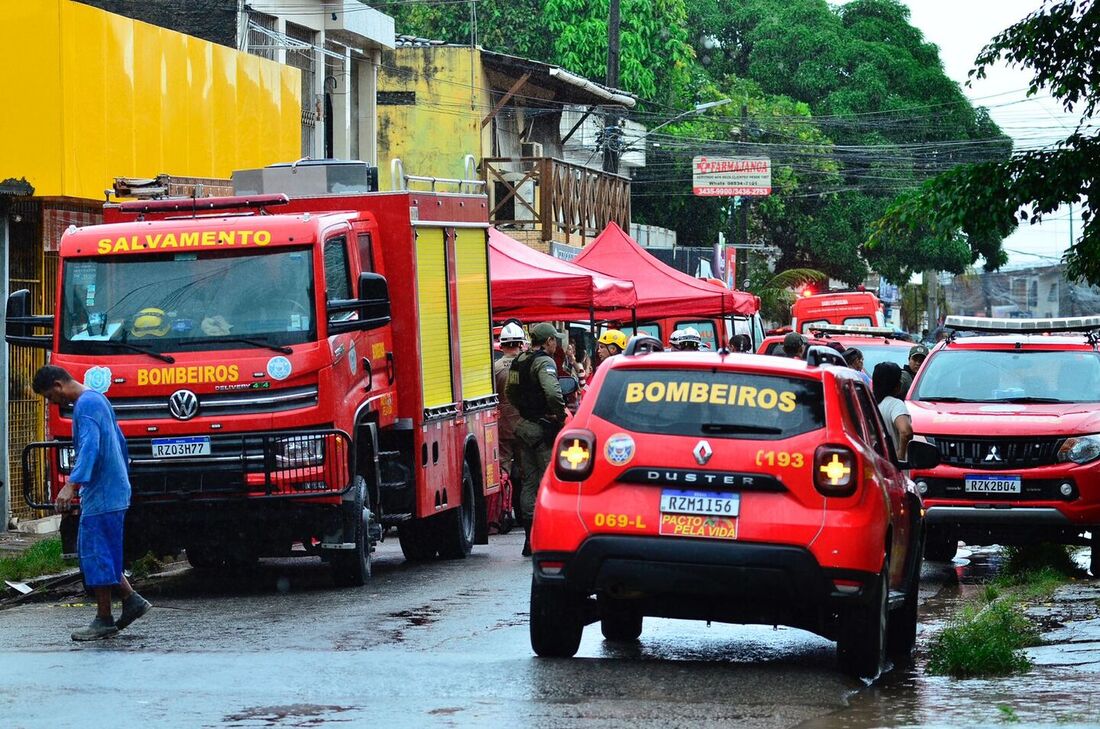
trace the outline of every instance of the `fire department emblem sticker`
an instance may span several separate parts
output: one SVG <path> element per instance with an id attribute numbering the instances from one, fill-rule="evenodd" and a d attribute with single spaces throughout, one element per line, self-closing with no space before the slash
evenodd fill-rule
<path id="1" fill-rule="evenodd" d="M 266 368 L 267 374 L 273 379 L 279 381 L 287 379 L 292 374 L 292 364 L 286 357 L 280 356 L 270 358 Z"/>
<path id="2" fill-rule="evenodd" d="M 616 466 L 622 466 L 627 464 L 633 459 L 635 452 L 635 443 L 631 436 L 626 434 L 615 434 L 608 439 L 605 446 L 605 456 L 608 462 Z"/>
<path id="3" fill-rule="evenodd" d="M 87 370 L 84 377 L 84 385 L 93 390 L 104 394 L 108 391 L 112 381 L 112 374 L 110 368 L 102 366 L 96 366 Z"/>

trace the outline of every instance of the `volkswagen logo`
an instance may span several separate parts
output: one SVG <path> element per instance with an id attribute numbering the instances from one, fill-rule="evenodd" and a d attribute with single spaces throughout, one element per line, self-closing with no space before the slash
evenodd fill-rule
<path id="1" fill-rule="evenodd" d="M 175 418 L 179 420 L 184 421 L 191 419 L 198 414 L 199 406 L 199 401 L 197 395 L 193 392 L 189 390 L 178 390 L 169 397 L 168 404 L 169 413 Z"/>
<path id="2" fill-rule="evenodd" d="M 984 459 L 985 462 L 1003 462 L 1003 460 L 999 453 L 998 446 L 994 445 L 989 448 L 988 453 Z"/>
<path id="3" fill-rule="evenodd" d="M 693 454 L 696 460 L 699 465 L 705 465 L 710 459 L 713 454 L 713 451 L 709 443 L 705 440 L 700 440 L 693 450 Z"/>

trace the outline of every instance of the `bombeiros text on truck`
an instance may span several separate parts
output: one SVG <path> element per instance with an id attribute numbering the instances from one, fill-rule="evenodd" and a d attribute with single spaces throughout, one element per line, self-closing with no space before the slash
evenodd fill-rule
<path id="1" fill-rule="evenodd" d="M 325 160 L 236 172 L 233 197 L 137 200 L 106 205 L 103 225 L 69 229 L 62 238 L 55 316 L 32 316 L 26 290 L 9 297 L 7 342 L 49 348 L 51 360 L 110 399 L 129 444 L 133 493 L 126 534 L 129 554 L 186 552 L 193 565 L 208 567 L 299 553 L 322 555 L 340 585 L 360 585 L 370 576 L 372 551 L 387 527 L 395 527 L 406 558 L 462 557 L 487 540 L 486 497 L 499 489 L 486 233 L 487 203 L 476 180 L 431 180 L 431 192 L 406 189 L 411 178 L 395 163 L 398 191 L 377 192 L 377 170 L 362 163 Z M 49 408 L 49 441 L 29 445 L 24 454 L 26 498 L 33 507 L 48 508 L 73 465 L 71 408 Z"/>

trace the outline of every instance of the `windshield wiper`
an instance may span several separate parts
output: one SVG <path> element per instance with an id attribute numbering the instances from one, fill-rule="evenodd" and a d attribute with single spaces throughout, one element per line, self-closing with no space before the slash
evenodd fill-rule
<path id="1" fill-rule="evenodd" d="M 1029 403 L 1062 403 L 1067 401 L 1058 398 L 1046 397 L 1022 396 L 1015 397 L 993 400 L 992 402 L 1014 403 L 1018 404 Z"/>
<path id="2" fill-rule="evenodd" d="M 284 354 L 290 354 L 294 351 L 288 346 L 278 345 L 272 343 L 268 340 L 261 338 L 235 337 L 215 337 L 188 339 L 179 342 L 180 345 L 201 344 L 207 344 L 223 342 L 229 342 L 242 343 L 257 347 L 266 348 Z"/>
<path id="3" fill-rule="evenodd" d="M 701 426 L 703 433 L 718 434 L 735 434 L 739 433 L 750 434 L 780 434 L 784 432 L 781 428 L 766 426 L 743 425 L 715 423 L 706 423 Z"/>
<path id="4" fill-rule="evenodd" d="M 149 348 L 123 341 L 113 340 L 90 340 L 96 344 L 100 344 L 129 350 L 135 352 L 142 353 L 169 364 L 175 363 L 175 358 L 169 355 L 153 351 Z"/>
<path id="5" fill-rule="evenodd" d="M 918 401 L 960 403 L 990 402 L 986 400 L 976 400 L 952 396 L 921 396 Z"/>

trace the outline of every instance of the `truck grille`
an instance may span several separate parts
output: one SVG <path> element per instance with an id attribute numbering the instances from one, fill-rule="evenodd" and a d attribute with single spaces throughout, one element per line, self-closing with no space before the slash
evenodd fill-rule
<path id="1" fill-rule="evenodd" d="M 1050 465 L 1057 462 L 1056 457 L 1062 438 L 1029 438 L 1023 439 L 1001 438 L 968 438 L 953 436 L 937 436 L 926 438 L 938 448 L 942 464 L 991 470 L 1016 469 Z"/>
<path id="2" fill-rule="evenodd" d="M 277 390 L 244 390 L 227 393 L 217 393 L 198 395 L 199 402 L 196 417 L 213 417 L 231 415 L 272 413 L 317 405 L 318 391 L 317 385 Z M 119 420 L 150 419 L 168 419 L 172 416 L 169 410 L 169 396 L 152 398 L 111 398 L 111 404 Z M 72 406 L 61 409 L 61 417 L 72 418 Z"/>

